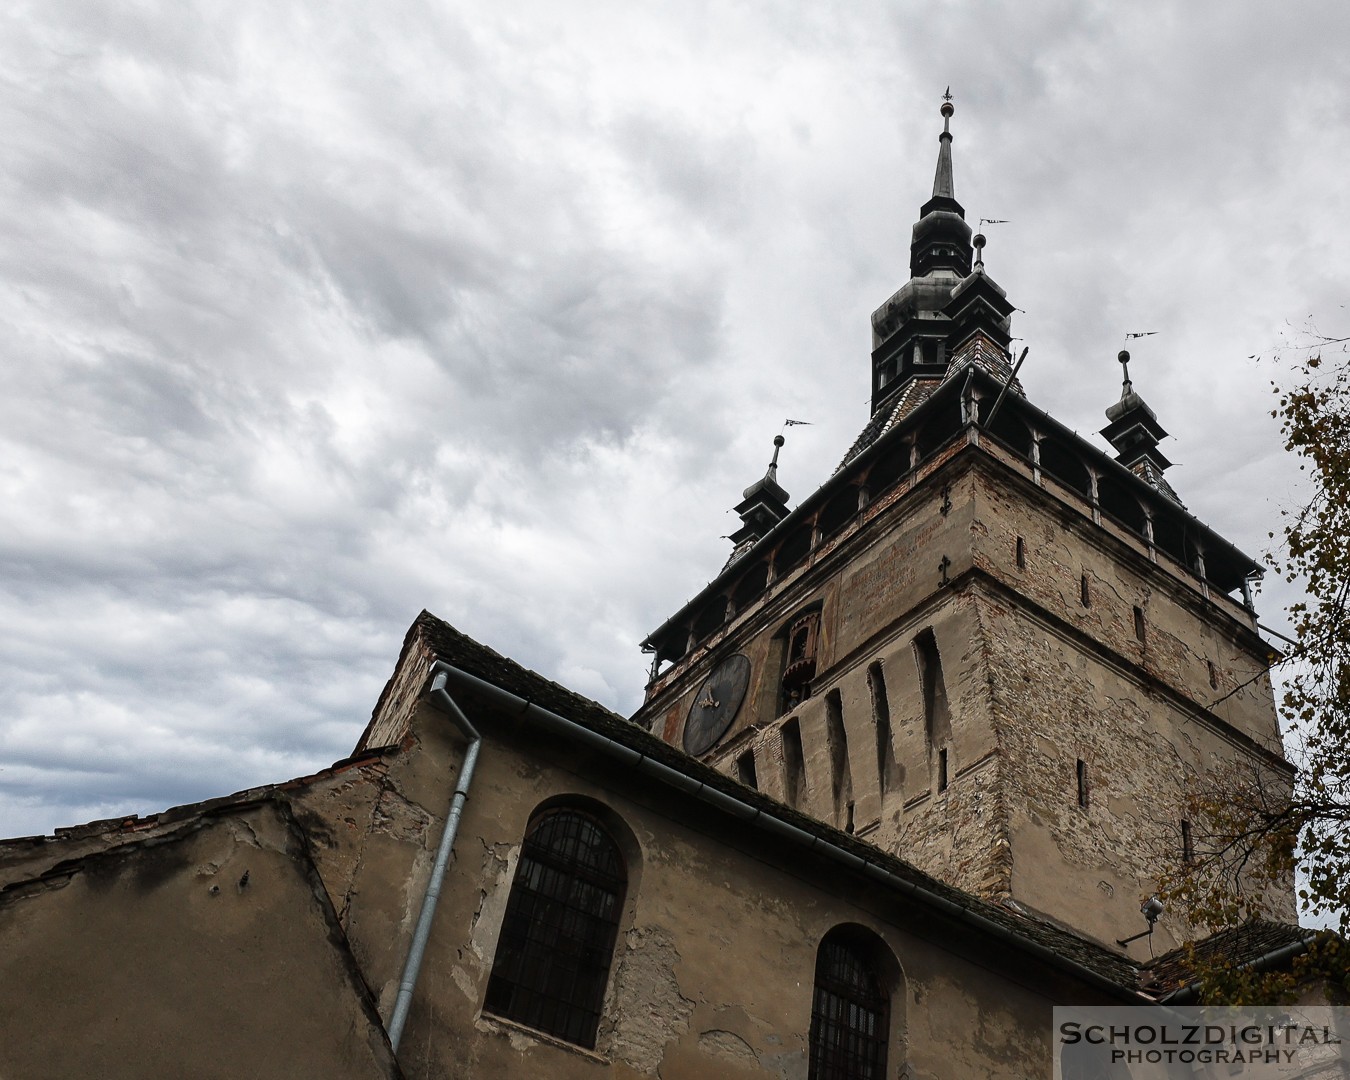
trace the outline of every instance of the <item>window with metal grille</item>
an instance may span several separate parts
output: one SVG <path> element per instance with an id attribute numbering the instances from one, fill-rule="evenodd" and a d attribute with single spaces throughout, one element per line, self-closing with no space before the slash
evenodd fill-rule
<path id="1" fill-rule="evenodd" d="M 530 822 L 509 897 L 483 1010 L 593 1049 L 626 886 L 626 873 L 617 844 L 594 818 L 573 808 L 547 811 Z"/>
<path id="2" fill-rule="evenodd" d="M 809 1045 L 809 1080 L 881 1080 L 885 1076 L 889 1025 L 889 1000 L 868 943 L 843 930 L 836 930 L 825 936 L 818 950 Z"/>

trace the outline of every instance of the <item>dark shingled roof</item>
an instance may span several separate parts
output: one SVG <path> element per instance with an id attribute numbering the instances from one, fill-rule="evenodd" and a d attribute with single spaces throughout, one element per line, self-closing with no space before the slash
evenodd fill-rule
<path id="1" fill-rule="evenodd" d="M 1145 964 L 1142 983 L 1150 994 L 1165 994 L 1188 984 L 1195 978 L 1193 961 L 1202 965 L 1211 960 L 1220 959 L 1238 967 L 1252 964 L 1278 950 L 1310 941 L 1316 932 L 1296 925 L 1257 918 L 1239 926 L 1220 931 L 1206 938 L 1171 951 Z"/>
<path id="2" fill-rule="evenodd" d="M 834 471 L 838 472 L 877 441 L 883 435 L 927 400 L 942 382 L 942 378 L 914 378 L 902 389 L 898 397 L 889 402 L 871 417 Z"/>
<path id="3" fill-rule="evenodd" d="M 1085 968 L 1127 992 L 1136 994 L 1139 983 L 1139 966 L 1135 961 L 1056 925 L 979 898 L 944 883 L 871 844 L 799 812 L 689 756 L 612 711 L 545 678 L 477 642 L 424 610 L 410 629 L 405 651 L 419 635 L 439 659 L 639 752 L 656 761 L 853 854 L 930 893 Z"/>

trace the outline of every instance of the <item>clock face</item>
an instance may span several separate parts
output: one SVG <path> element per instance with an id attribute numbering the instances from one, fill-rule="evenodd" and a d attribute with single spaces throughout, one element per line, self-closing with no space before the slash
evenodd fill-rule
<path id="1" fill-rule="evenodd" d="M 735 654 L 720 662 L 698 689 L 686 721 L 683 738 L 684 751 L 694 756 L 701 755 L 711 748 L 730 726 L 743 702 L 748 687 L 751 664 L 745 654 Z"/>

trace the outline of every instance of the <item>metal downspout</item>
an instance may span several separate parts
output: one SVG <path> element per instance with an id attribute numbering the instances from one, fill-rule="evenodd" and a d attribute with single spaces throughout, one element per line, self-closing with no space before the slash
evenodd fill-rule
<path id="1" fill-rule="evenodd" d="M 427 695 L 443 706 L 468 743 L 447 814 L 446 821 L 429 882 L 422 901 L 417 923 L 405 963 L 395 1004 L 388 1028 L 391 1047 L 396 1053 L 410 1009 L 412 997 L 429 938 L 432 921 L 478 758 L 482 738 L 446 690 L 448 667 L 437 661 L 432 667 L 434 677 Z"/>
<path id="2" fill-rule="evenodd" d="M 1003 926 L 919 885 L 897 876 L 885 868 L 780 819 L 613 740 L 456 667 L 439 661 L 433 669 L 544 727 L 558 731 L 633 768 L 735 816 L 755 826 L 875 878 L 1001 940 L 1034 955 L 1092 985 L 1138 1004 L 1153 1004 L 1153 1000 L 1114 981 L 1044 945 L 1010 931 Z"/>

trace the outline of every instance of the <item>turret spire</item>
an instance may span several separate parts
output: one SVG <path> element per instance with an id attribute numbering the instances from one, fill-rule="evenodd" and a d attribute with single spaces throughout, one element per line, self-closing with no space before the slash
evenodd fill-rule
<path id="1" fill-rule="evenodd" d="M 1168 436 L 1152 410 L 1134 389 L 1129 370 L 1130 353 L 1121 349 L 1117 358 L 1122 368 L 1122 392 L 1120 400 L 1105 410 L 1110 423 L 1100 432 L 1117 451 L 1117 460 L 1160 492 L 1180 504 L 1180 499 L 1162 474 L 1171 464 L 1158 449 L 1158 443 Z M 1152 336 L 1148 334 L 1132 334 L 1128 337 Z"/>
<path id="2" fill-rule="evenodd" d="M 772 459 L 764 476 L 744 490 L 742 501 L 734 508 L 744 524 L 728 537 L 735 546 L 728 564 L 738 558 L 788 514 L 787 501 L 790 495 L 777 482 L 778 457 L 785 440 L 781 434 L 774 438 Z"/>

